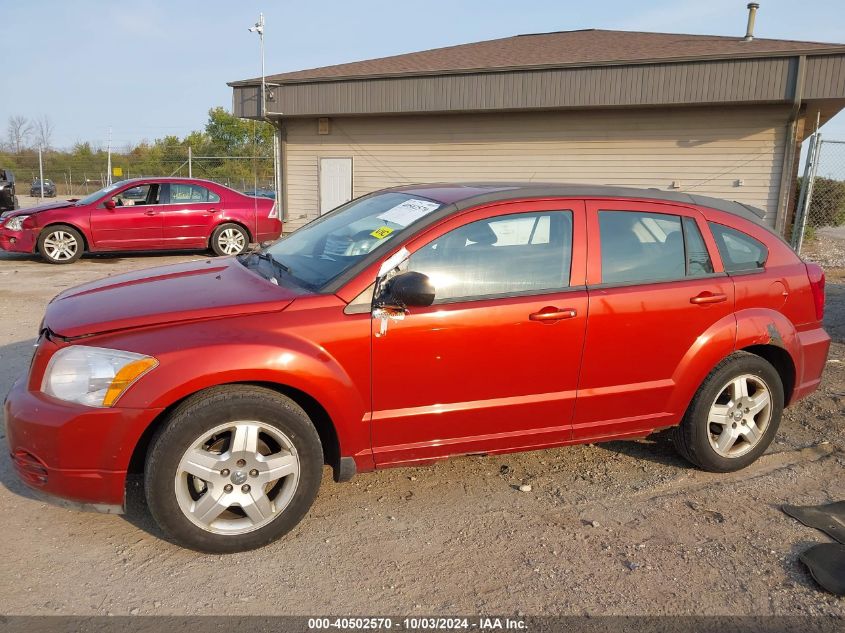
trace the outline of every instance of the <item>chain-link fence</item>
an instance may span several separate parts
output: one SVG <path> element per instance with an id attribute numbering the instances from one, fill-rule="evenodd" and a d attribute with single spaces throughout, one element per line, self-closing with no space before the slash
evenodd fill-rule
<path id="1" fill-rule="evenodd" d="M 273 157 L 193 156 L 189 156 L 183 161 L 171 172 L 163 175 L 207 179 L 243 192 L 275 192 Z"/>
<path id="2" fill-rule="evenodd" d="M 112 182 L 139 177 L 158 177 L 177 176 L 207 179 L 243 192 L 265 194 L 274 193 L 274 164 L 271 156 L 192 156 L 187 153 L 139 160 L 130 155 L 112 155 Z M 32 193 L 36 198 L 41 194 L 39 175 L 43 171 L 44 180 L 52 185 L 45 193 L 51 197 L 54 191 L 58 199 L 81 197 L 104 187 L 108 180 L 108 162 L 104 156 L 93 156 L 89 158 L 70 157 L 56 152 L 44 152 L 40 166 L 37 152 L 22 155 L 15 155 L 13 164 L 8 160 L 0 165 L 0 169 L 10 169 L 16 176 L 16 192 L 22 203 Z"/>
<path id="3" fill-rule="evenodd" d="M 823 139 L 819 133 L 811 137 L 804 174 L 799 180 L 800 190 L 792 235 L 792 245 L 804 258 L 817 262 L 824 266 L 845 267 L 845 141 Z"/>

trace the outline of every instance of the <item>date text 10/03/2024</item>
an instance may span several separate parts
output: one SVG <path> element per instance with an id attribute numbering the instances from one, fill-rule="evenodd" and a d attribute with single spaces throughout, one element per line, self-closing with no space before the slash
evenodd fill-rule
<path id="1" fill-rule="evenodd" d="M 508 630 L 519 631 L 528 628 L 524 620 L 504 617 L 455 618 L 437 617 L 411 617 L 394 620 L 386 617 L 353 617 L 351 618 L 309 618 L 307 625 L 309 630 L 393 630 L 495 630 Z"/>

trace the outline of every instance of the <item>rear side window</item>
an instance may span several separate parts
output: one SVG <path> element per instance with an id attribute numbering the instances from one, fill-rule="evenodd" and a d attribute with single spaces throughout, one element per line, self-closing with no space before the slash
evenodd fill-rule
<path id="1" fill-rule="evenodd" d="M 674 215 L 628 211 L 599 211 L 602 270 L 602 283 L 631 283 L 680 279 L 713 273 L 712 262 L 695 219 Z"/>
<path id="2" fill-rule="evenodd" d="M 181 203 L 194 203 L 219 202 L 219 196 L 215 193 L 203 187 L 196 185 L 176 183 L 170 183 L 170 204 Z"/>
<path id="3" fill-rule="evenodd" d="M 763 269 L 768 256 L 768 250 L 764 244 L 745 233 L 716 223 L 711 222 L 709 225 L 718 248 L 726 272 L 739 272 Z"/>
<path id="4" fill-rule="evenodd" d="M 601 249 L 602 283 L 617 283 L 674 279 L 683 278 L 686 273 L 686 264 L 681 220 L 679 216 L 628 211 L 599 211 Z"/>

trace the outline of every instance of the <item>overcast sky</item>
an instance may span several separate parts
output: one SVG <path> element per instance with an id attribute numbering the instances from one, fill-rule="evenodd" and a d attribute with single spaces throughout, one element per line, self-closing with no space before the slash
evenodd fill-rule
<path id="1" fill-rule="evenodd" d="M 0 39 L 3 85 L 0 89 L 0 135 L 4 136 L 9 115 L 49 116 L 55 125 L 54 144 L 62 148 L 84 140 L 104 145 L 111 125 L 115 147 L 170 134 L 182 135 L 203 126 L 209 107 L 231 107 L 231 90 L 225 82 L 260 75 L 259 38 L 246 30 L 263 10 L 266 21 L 266 72 L 270 74 L 527 33 L 593 28 L 729 35 L 744 35 L 747 0 L 608 0 L 571 2 L 563 0 L 368 0 L 270 1 L 166 0 L 94 1 L 0 0 L 3 29 Z M 845 42 L 845 2 L 841 0 L 762 0 L 755 33 L 760 37 L 830 42 Z M 845 115 L 841 114 L 823 129 L 829 138 L 845 138 Z"/>

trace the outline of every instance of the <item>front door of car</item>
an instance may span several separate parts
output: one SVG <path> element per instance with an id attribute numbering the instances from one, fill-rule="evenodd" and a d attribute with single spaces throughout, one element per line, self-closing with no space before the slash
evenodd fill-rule
<path id="1" fill-rule="evenodd" d="M 677 423 L 687 403 L 677 403 L 678 385 L 696 372 L 705 356 L 718 349 L 730 350 L 734 342 L 728 332 L 733 332 L 734 286 L 723 272 L 705 221 L 695 209 L 660 203 L 624 202 L 616 201 L 587 201 L 590 252 L 588 265 L 589 315 L 573 430 L 575 439 L 600 438 L 613 435 L 631 434 Z M 719 360 L 715 357 L 704 373 Z"/>
<path id="2" fill-rule="evenodd" d="M 516 203 L 478 210 L 453 218 L 407 245 L 411 255 L 399 269 L 425 273 L 435 287 L 435 301 L 430 307 L 408 309 L 401 319 L 383 317 L 375 311 L 372 326 L 372 430 L 374 457 L 377 465 L 415 461 L 460 454 L 556 445 L 570 441 L 572 416 L 586 322 L 587 296 L 584 285 L 586 252 L 583 201 Z"/>
<path id="3" fill-rule="evenodd" d="M 163 196 L 162 201 L 166 204 L 162 207 L 164 244 L 168 248 L 203 248 L 207 246 L 212 232 L 218 221 L 221 209 L 219 195 L 205 187 L 189 183 L 170 182 L 163 185 Z"/>
<path id="4" fill-rule="evenodd" d="M 110 198 L 114 203 L 113 207 L 102 200 L 90 213 L 90 223 L 95 247 L 100 250 L 141 250 L 162 248 L 162 227 L 161 206 L 159 202 L 159 185 L 154 182 L 142 185 L 130 186 L 120 190 Z"/>

